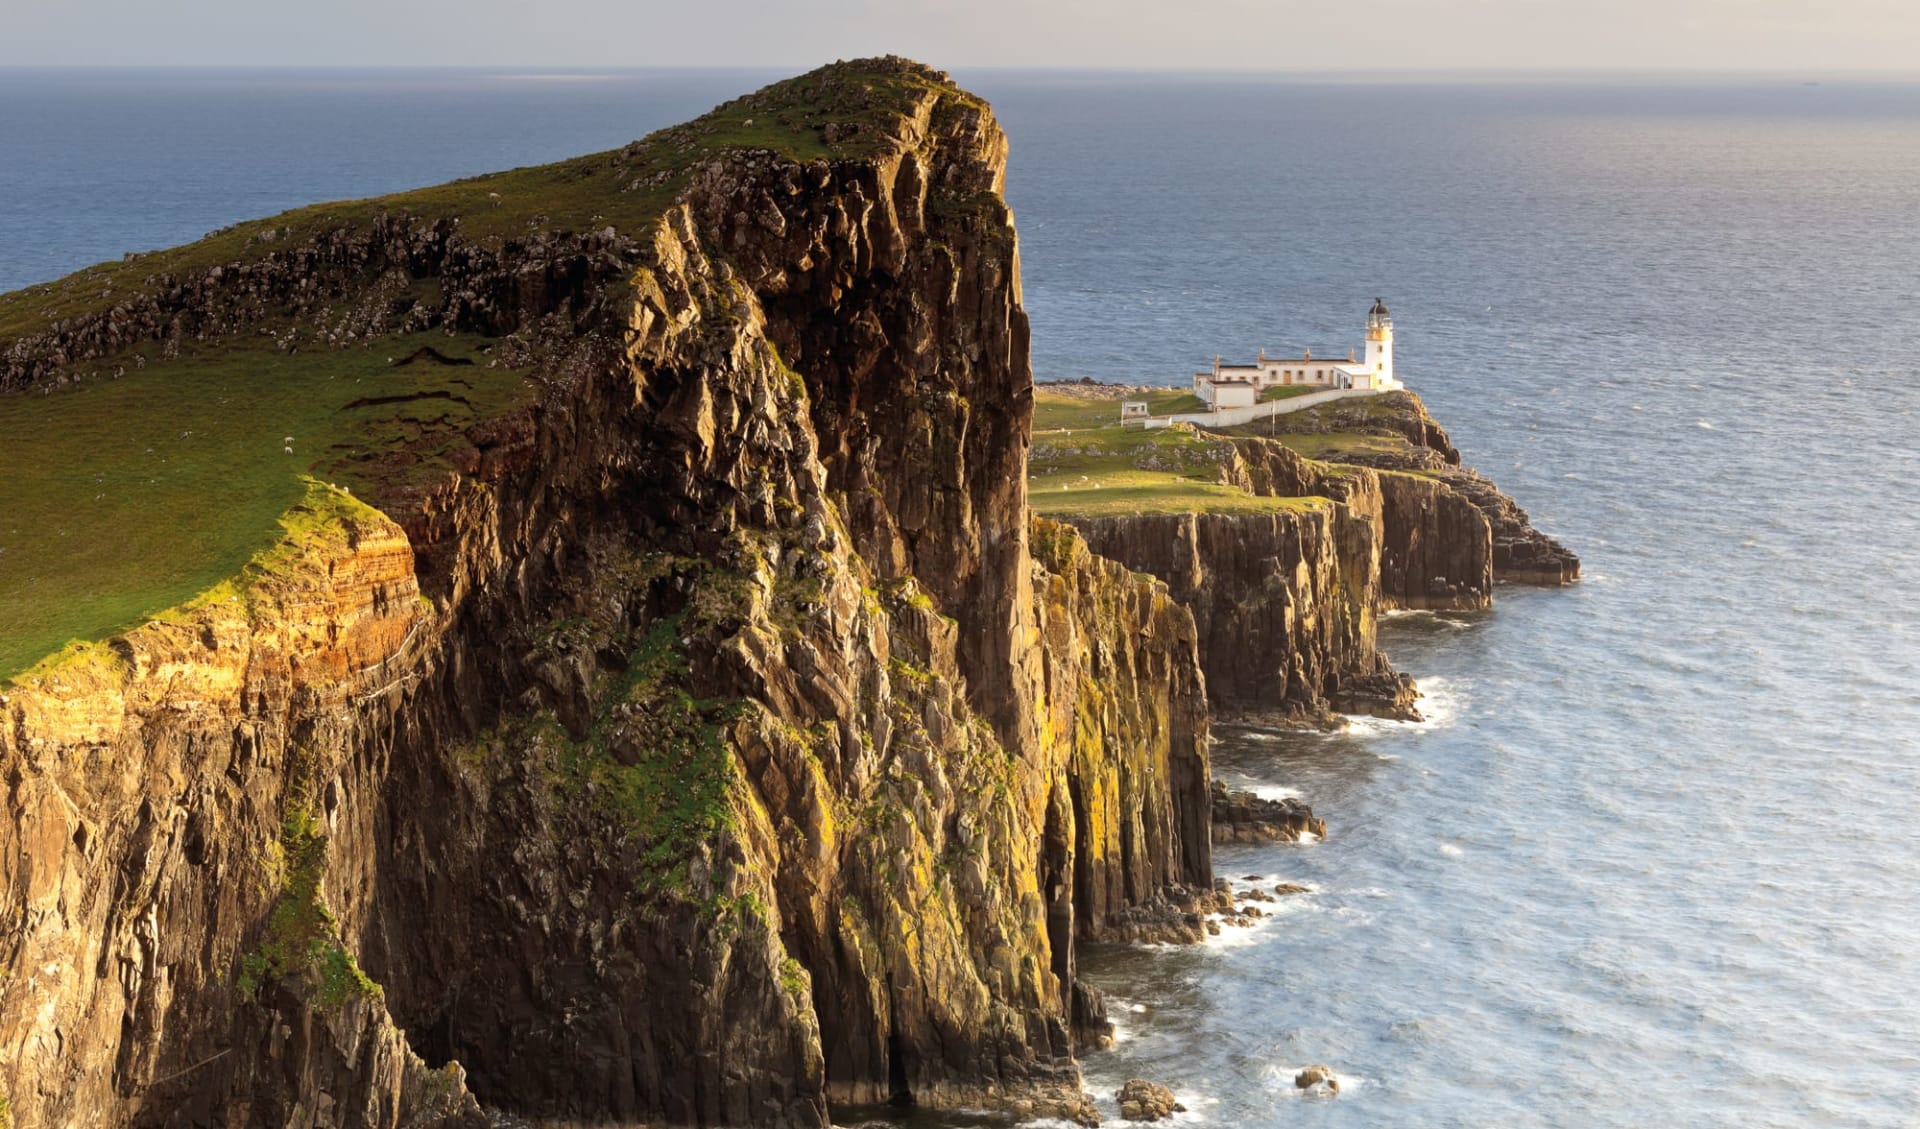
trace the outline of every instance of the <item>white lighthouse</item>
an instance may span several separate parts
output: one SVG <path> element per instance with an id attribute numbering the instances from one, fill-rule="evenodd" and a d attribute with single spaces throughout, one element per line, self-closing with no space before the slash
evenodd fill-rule
<path id="1" fill-rule="evenodd" d="M 1393 331 L 1391 317 L 1382 300 L 1377 297 L 1368 315 L 1365 342 L 1364 366 L 1376 375 L 1376 387 L 1393 388 Z"/>
<path id="2" fill-rule="evenodd" d="M 1312 350 L 1304 350 L 1301 357 L 1273 357 L 1262 348 L 1254 365 L 1225 364 L 1217 356 L 1211 371 L 1195 373 L 1192 384 L 1197 395 L 1214 407 L 1251 406 L 1268 401 L 1267 390 L 1274 387 L 1309 386 L 1320 390 L 1356 393 L 1397 391 L 1405 387 L 1393 376 L 1393 329 L 1390 314 L 1382 299 L 1377 298 L 1367 315 L 1364 361 L 1351 348 L 1345 361 L 1327 357 L 1314 358 Z"/>

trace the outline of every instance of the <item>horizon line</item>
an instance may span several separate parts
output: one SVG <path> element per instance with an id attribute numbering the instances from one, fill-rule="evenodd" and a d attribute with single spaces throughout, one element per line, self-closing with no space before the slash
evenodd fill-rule
<path id="1" fill-rule="evenodd" d="M 1296 77 L 1390 79 L 1469 78 L 1691 77 L 1794 79 L 1920 79 L 1920 69 L 1823 67 L 1618 65 L 1569 67 L 1444 67 L 1434 68 L 1298 67 L 1286 69 L 1185 64 L 1125 66 L 937 63 L 916 60 L 936 69 L 953 72 L 1041 75 L 1205 77 L 1283 79 Z M 500 63 L 280 62 L 0 63 L 0 72 L 317 72 L 498 73 L 566 76 L 725 73 L 771 73 L 801 75 L 831 64 L 876 56 L 856 56 L 808 64 L 750 63 L 593 64 Z"/>

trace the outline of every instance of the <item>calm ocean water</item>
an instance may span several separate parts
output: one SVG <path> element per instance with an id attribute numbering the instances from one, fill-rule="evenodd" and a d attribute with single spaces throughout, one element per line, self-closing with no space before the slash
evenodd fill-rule
<path id="1" fill-rule="evenodd" d="M 1223 729 L 1216 771 L 1231 782 L 1304 795 L 1332 827 L 1324 844 L 1223 850 L 1218 870 L 1310 884 L 1261 927 L 1200 948 L 1098 952 L 1092 974 L 1118 1000 L 1124 1040 L 1087 1064 L 1096 1091 L 1136 1074 L 1169 1083 L 1192 1109 L 1183 1124 L 1230 1126 L 1920 1126 L 1920 511 L 1920 87 L 1779 83 L 1396 86 L 988 73 L 959 76 L 994 102 L 1015 144 L 1008 191 L 1020 221 L 1037 372 L 1175 383 L 1217 353 L 1357 347 L 1363 311 L 1377 293 L 1395 310 L 1401 369 L 1468 454 L 1583 556 L 1589 580 L 1561 593 L 1503 589 L 1492 614 L 1395 618 L 1387 646 L 1430 692 L 1427 725 L 1364 724 L 1330 738 Z M 0 290 L 304 202 L 381 192 L 615 145 L 771 78 L 743 72 L 566 76 L 0 72 Z M 1296 1097 L 1293 1070 L 1324 1060 L 1350 1080 L 1336 1101 Z"/>

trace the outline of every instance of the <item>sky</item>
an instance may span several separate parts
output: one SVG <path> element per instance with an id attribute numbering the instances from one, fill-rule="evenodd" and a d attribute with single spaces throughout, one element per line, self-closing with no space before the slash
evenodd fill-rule
<path id="1" fill-rule="evenodd" d="M 454 66 L 588 68 L 675 66 L 809 67 L 834 59 L 897 52 L 949 69 L 985 67 L 1263 71 L 1281 73 L 1364 71 L 1744 70 L 1816 76 L 1920 71 L 1920 0 L 679 0 L 317 0 L 0 0 L 0 66 Z"/>

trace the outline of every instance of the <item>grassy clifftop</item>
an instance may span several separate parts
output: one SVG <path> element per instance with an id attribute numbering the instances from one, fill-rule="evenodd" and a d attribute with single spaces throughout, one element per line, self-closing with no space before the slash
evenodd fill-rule
<path id="1" fill-rule="evenodd" d="M 486 367 L 484 339 L 435 333 L 390 339 L 376 347 L 292 354 L 215 346 L 119 380 L 48 394 L 0 396 L 0 472 L 8 486 L 0 508 L 0 681 L 71 640 L 110 633 L 195 596 L 230 575 L 281 537 L 281 517 L 306 495 L 302 477 L 312 474 L 372 497 L 404 480 L 447 475 L 465 460 L 468 429 L 531 398 L 520 373 Z M 428 341 L 443 355 L 477 364 L 388 364 Z"/>
<path id="2" fill-rule="evenodd" d="M 1117 516 L 1135 513 L 1252 513 L 1321 508 L 1328 504 L 1324 498 L 1254 495 L 1232 481 L 1237 457 L 1233 443 L 1187 425 L 1151 430 L 1119 426 L 1120 401 L 1041 387 L 1035 394 L 1034 435 L 1029 464 L 1029 499 L 1034 512 L 1049 517 Z M 1177 389 L 1143 396 L 1154 415 L 1203 410 L 1197 397 Z"/>
<path id="3" fill-rule="evenodd" d="M 280 518 L 303 497 L 303 475 L 336 482 L 380 507 L 474 465 L 476 435 L 537 399 L 537 350 L 507 344 L 482 319 L 458 317 L 460 297 L 444 292 L 437 266 L 376 250 L 363 261 L 344 258 L 341 249 L 378 243 L 384 226 L 430 231 L 443 258 L 488 264 L 497 277 L 511 279 L 519 249 L 611 229 L 607 242 L 640 241 L 701 172 L 731 155 L 758 151 L 797 161 L 857 159 L 897 147 L 929 93 L 972 103 L 938 73 L 898 59 L 837 64 L 779 83 L 617 150 L 370 199 L 319 204 L 225 229 L 192 244 L 95 266 L 54 282 L 0 295 L 0 357 L 29 375 L 0 399 L 0 684 L 72 639 L 99 639 L 191 598 L 237 571 L 281 536 Z M 182 328 L 181 295 L 218 295 L 228 306 L 215 328 Z M 396 365 L 429 345 L 441 355 Z"/>

